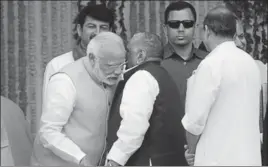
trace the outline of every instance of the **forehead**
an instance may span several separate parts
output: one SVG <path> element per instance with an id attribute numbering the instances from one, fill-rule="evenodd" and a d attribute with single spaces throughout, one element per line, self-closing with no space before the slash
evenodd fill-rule
<path id="1" fill-rule="evenodd" d="M 180 10 L 170 11 L 169 15 L 168 20 L 194 20 L 194 17 L 190 9 L 188 8 L 187 8 Z"/>
<path id="2" fill-rule="evenodd" d="M 124 61 L 126 54 L 125 50 L 124 49 L 124 48 L 119 47 L 115 45 L 114 46 L 110 46 L 110 48 L 106 48 L 105 50 L 105 48 L 101 51 L 100 52 L 101 55 L 100 56 L 101 59 L 107 62 L 119 62 Z"/>
<path id="3" fill-rule="evenodd" d="M 124 62 L 126 57 L 125 58 L 125 54 L 109 54 L 111 55 L 104 56 L 100 58 L 101 61 L 107 64 L 120 64 Z"/>
<path id="4" fill-rule="evenodd" d="M 109 23 L 107 22 L 102 21 L 95 19 L 94 18 L 90 16 L 86 16 L 84 24 L 89 24 L 89 23 L 93 24 L 102 25 L 109 25 Z"/>

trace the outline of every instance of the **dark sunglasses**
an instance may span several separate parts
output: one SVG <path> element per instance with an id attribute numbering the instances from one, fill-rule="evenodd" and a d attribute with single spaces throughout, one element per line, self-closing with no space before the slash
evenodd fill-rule
<path id="1" fill-rule="evenodd" d="M 195 22 L 192 20 L 184 20 L 182 21 L 168 21 L 167 24 L 170 28 L 176 29 L 179 28 L 181 23 L 183 24 L 184 28 L 189 28 L 193 27 Z"/>

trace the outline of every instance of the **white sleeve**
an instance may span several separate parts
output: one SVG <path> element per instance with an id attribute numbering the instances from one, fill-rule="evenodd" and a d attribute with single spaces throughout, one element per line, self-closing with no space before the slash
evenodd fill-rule
<path id="1" fill-rule="evenodd" d="M 220 84 L 221 74 L 217 72 L 217 69 L 213 69 L 209 64 L 201 63 L 197 70 L 195 74 L 188 79 L 187 88 L 186 98 L 185 111 L 185 115 L 182 120 L 182 123 L 185 129 L 192 134 L 196 135 L 200 135 L 203 131 L 211 108 L 215 100 Z"/>
<path id="2" fill-rule="evenodd" d="M 159 93 L 159 88 L 158 83 L 155 79 L 149 72 L 140 70 L 136 72 L 127 82 L 124 89 L 121 103 L 120 108 L 120 114 L 122 118 L 121 124 L 119 129 L 117 132 L 118 139 L 113 145 L 108 155 L 107 154 L 107 159 L 115 161 L 121 165 L 125 165 L 125 164 L 135 151 L 137 151 L 141 145 L 143 141 L 145 135 L 149 127 L 149 120 L 151 116 L 156 98 Z"/>
<path id="3" fill-rule="evenodd" d="M 49 62 L 46 67 L 44 74 L 43 84 L 43 88 L 42 92 L 43 100 L 44 101 L 47 88 L 49 80 L 52 75 L 56 73 L 56 71 L 53 66 L 51 62 Z"/>
<path id="4" fill-rule="evenodd" d="M 52 75 L 56 73 L 56 71 L 53 66 L 52 63 L 52 61 L 50 61 L 47 65 L 44 73 L 43 80 L 42 95 L 42 110 L 40 111 L 36 111 L 38 112 L 37 115 L 38 131 L 39 129 L 39 125 L 41 116 L 44 109 L 44 105 L 45 101 L 47 88 L 49 80 Z"/>
<path id="5" fill-rule="evenodd" d="M 80 160 L 85 156 L 85 153 L 71 140 L 62 132 L 63 127 L 67 124 L 68 120 L 72 113 L 75 104 L 76 94 L 76 90 L 70 78 L 66 74 L 62 73 L 58 73 L 51 77 L 48 83 L 46 92 L 46 98 L 44 102 L 42 117 L 41 117 L 40 138 L 41 142 L 44 146 L 44 147 L 49 149 L 55 154 L 65 160 L 70 161 L 74 163 L 79 164 Z"/>

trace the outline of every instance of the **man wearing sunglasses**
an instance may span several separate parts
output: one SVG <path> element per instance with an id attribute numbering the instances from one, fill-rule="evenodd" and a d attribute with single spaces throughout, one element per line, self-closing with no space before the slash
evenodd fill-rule
<path id="1" fill-rule="evenodd" d="M 188 78 L 191 76 L 192 72 L 196 69 L 200 62 L 204 59 L 207 54 L 208 53 L 198 49 L 193 45 L 193 41 L 195 29 L 196 17 L 196 12 L 194 8 L 190 3 L 183 1 L 176 1 L 178 2 L 173 2 L 166 8 L 164 17 L 165 21 L 163 28 L 166 35 L 168 39 L 168 43 L 166 45 L 164 49 L 164 59 L 161 64 L 169 73 L 175 81 L 178 88 L 180 92 L 180 98 L 183 104 L 185 104 L 186 91 L 187 87 L 186 83 Z M 185 142 L 180 143 L 182 146 L 187 143 Z M 188 165 L 185 160 L 183 165 Z M 185 136 L 185 133 L 180 134 Z"/>
<path id="2" fill-rule="evenodd" d="M 128 63 L 129 71 L 125 72 L 124 80 L 119 83 L 113 102 L 109 119 L 107 143 L 107 166 L 121 165 L 132 166 L 171 166 L 184 165 L 180 162 L 184 161 L 184 149 L 182 144 L 185 139 L 184 130 L 179 120 L 183 115 L 183 107 L 179 100 L 180 96 L 175 83 L 164 68 L 159 65 L 163 55 L 163 49 L 161 41 L 157 35 L 149 33 L 138 33 L 133 36 L 128 45 Z"/>
<path id="3" fill-rule="evenodd" d="M 57 73 L 52 76 L 48 84 L 47 91 L 47 99 L 44 105 L 44 110 L 41 119 L 40 129 L 35 140 L 32 159 L 32 165 L 45 166 L 75 166 L 79 165 L 86 166 L 95 166 L 99 165 L 100 160 L 104 153 L 105 147 L 107 128 L 107 122 L 109 110 L 117 83 L 121 78 L 125 63 L 125 57 L 126 53 L 123 40 L 117 35 L 111 32 L 102 32 L 93 38 L 88 45 L 86 56 L 79 59 L 73 63 L 66 66 Z"/>

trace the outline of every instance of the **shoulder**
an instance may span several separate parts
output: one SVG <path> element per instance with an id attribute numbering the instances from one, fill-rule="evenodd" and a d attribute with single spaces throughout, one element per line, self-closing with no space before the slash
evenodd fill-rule
<path id="1" fill-rule="evenodd" d="M 255 61 L 261 70 L 262 69 L 267 70 L 267 65 L 265 65 L 262 61 L 258 60 L 255 60 Z"/>
<path id="2" fill-rule="evenodd" d="M 129 84 L 132 85 L 132 84 L 134 85 L 139 85 L 143 86 L 141 85 L 147 86 L 158 85 L 158 83 L 154 76 L 148 71 L 146 70 L 139 70 L 133 74 L 129 79 L 126 84 L 129 85 Z M 136 87 L 138 86 L 134 86 Z"/>
<path id="3" fill-rule="evenodd" d="M 19 108 L 19 107 L 16 103 L 9 99 L 3 96 L 1 96 L 1 104 L 4 104 L 2 105 L 4 106 L 1 105 L 1 110 L 2 112 L 2 107 L 6 106 L 12 106 L 14 108 Z"/>
<path id="4" fill-rule="evenodd" d="M 130 77 L 126 83 L 124 91 L 125 93 L 127 92 L 131 92 L 131 94 L 139 94 L 141 93 L 145 95 L 145 94 L 152 95 L 156 96 L 159 92 L 159 86 L 158 82 L 152 74 L 151 76 L 151 73 L 145 70 L 138 70 Z"/>
<path id="5" fill-rule="evenodd" d="M 169 58 L 173 53 L 174 52 L 172 48 L 168 42 L 164 47 L 163 52 L 163 58 L 164 60 Z"/>
<path id="6" fill-rule="evenodd" d="M 57 82 L 55 83 L 59 82 L 63 82 L 62 83 L 66 81 L 71 81 L 69 75 L 63 72 L 59 72 L 55 73 L 54 75 L 52 75 L 50 79 L 50 83 Z"/>
<path id="7" fill-rule="evenodd" d="M 51 60 L 49 62 L 47 66 L 48 68 L 48 66 L 52 66 L 54 68 L 58 69 L 58 70 L 68 64 L 74 61 L 73 56 L 73 52 L 71 51 L 66 53 L 65 53 L 61 55 L 55 57 Z"/>
<path id="8" fill-rule="evenodd" d="M 70 76 L 67 74 L 63 72 L 59 72 L 55 73 L 55 74 L 51 76 L 49 84 L 51 89 L 52 88 L 55 89 L 55 88 L 59 89 L 63 90 L 62 89 L 66 91 L 67 90 L 74 88 L 73 82 Z"/>
<path id="9" fill-rule="evenodd" d="M 81 70 L 83 66 L 81 66 L 81 64 L 85 58 L 86 57 L 83 57 L 75 61 L 73 61 L 67 64 L 58 71 L 64 72 L 62 71 L 69 71 L 71 70 L 76 71 L 76 72 Z"/>
<path id="10" fill-rule="evenodd" d="M 9 116 L 10 118 L 16 116 L 13 114 L 16 114 L 17 116 L 17 114 L 23 117 L 23 111 L 21 109 L 16 103 L 9 99 L 5 97 L 1 96 L 1 117 L 3 113 L 4 118 L 8 118 L 5 116 Z"/>

